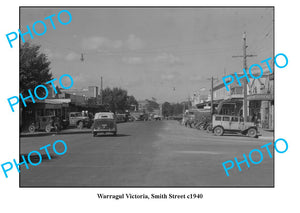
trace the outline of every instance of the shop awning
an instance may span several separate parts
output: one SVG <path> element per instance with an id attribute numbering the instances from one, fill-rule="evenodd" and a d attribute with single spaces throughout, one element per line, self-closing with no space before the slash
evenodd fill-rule
<path id="1" fill-rule="evenodd" d="M 274 98 L 273 94 L 256 94 L 252 95 L 248 95 L 247 97 L 247 100 L 267 100 L 265 101 L 270 100 L 274 100 Z"/>

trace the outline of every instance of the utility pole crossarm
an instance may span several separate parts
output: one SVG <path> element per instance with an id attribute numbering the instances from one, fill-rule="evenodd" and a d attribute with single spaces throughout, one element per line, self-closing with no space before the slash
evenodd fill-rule
<path id="1" fill-rule="evenodd" d="M 246 55 L 246 57 L 256 57 L 258 55 L 254 55 L 253 54 L 249 55 Z M 232 58 L 243 57 L 245 56 L 240 55 L 242 56 L 232 56 Z"/>

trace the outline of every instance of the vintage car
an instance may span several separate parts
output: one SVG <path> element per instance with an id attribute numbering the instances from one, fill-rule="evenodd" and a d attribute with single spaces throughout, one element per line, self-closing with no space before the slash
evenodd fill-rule
<path id="1" fill-rule="evenodd" d="M 127 118 L 126 114 L 116 114 L 116 122 L 119 123 L 126 122 Z"/>
<path id="2" fill-rule="evenodd" d="M 115 113 L 107 112 L 98 112 L 100 113 L 96 113 L 94 118 L 94 122 L 92 126 L 92 133 L 94 137 L 99 133 L 104 133 L 104 134 L 108 133 L 112 133 L 115 135 L 117 135 L 117 129 L 116 118 L 114 114 Z"/>
<path id="3" fill-rule="evenodd" d="M 57 131 L 59 131 L 61 128 L 61 122 L 59 118 L 55 116 L 39 116 L 36 121 L 29 125 L 28 129 L 31 134 L 37 130 L 44 130 L 47 132 L 51 132 L 52 129 L 54 129 Z"/>
<path id="4" fill-rule="evenodd" d="M 162 120 L 162 117 L 158 115 L 155 114 L 153 117 L 153 118 L 155 121 Z"/>
<path id="5" fill-rule="evenodd" d="M 218 136 L 221 136 L 225 133 L 223 132 L 240 133 L 244 135 L 248 135 L 250 137 L 257 137 L 260 135 L 258 131 L 257 126 L 254 122 L 245 122 L 243 118 L 243 117 L 238 116 L 222 115 L 215 114 L 213 115 L 212 126 L 212 130 L 214 134 Z"/>
<path id="6" fill-rule="evenodd" d="M 84 127 L 90 128 L 92 124 L 93 121 L 89 117 L 87 114 L 80 112 L 70 112 L 69 115 L 68 122 L 69 126 L 74 126 L 80 129 L 82 129 Z"/>

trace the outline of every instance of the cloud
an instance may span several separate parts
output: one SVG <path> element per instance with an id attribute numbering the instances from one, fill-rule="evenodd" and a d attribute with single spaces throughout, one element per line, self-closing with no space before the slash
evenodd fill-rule
<path id="1" fill-rule="evenodd" d="M 113 40 L 106 37 L 100 36 L 93 36 L 88 38 L 84 38 L 82 41 L 82 47 L 87 50 L 97 50 L 101 49 L 110 50 L 118 50 L 122 49 L 133 50 L 138 50 L 144 47 L 146 45 L 145 44 L 142 40 L 142 39 L 133 34 L 129 34 L 128 38 L 124 38 L 123 40 Z"/>
<path id="2" fill-rule="evenodd" d="M 64 55 L 59 52 L 51 50 L 51 49 L 46 48 L 42 51 L 48 56 L 49 59 L 60 58 L 64 57 L 62 56 Z"/>
<path id="3" fill-rule="evenodd" d="M 144 43 L 142 40 L 135 35 L 133 34 L 129 35 L 129 36 L 126 42 L 127 48 L 131 50 L 138 50 L 143 48 L 145 44 Z"/>
<path id="4" fill-rule="evenodd" d="M 69 53 L 65 56 L 65 58 L 68 62 L 69 61 L 79 60 L 80 59 L 80 55 L 74 52 L 71 52 Z"/>
<path id="5" fill-rule="evenodd" d="M 143 59 L 140 57 L 123 57 L 122 60 L 124 63 L 134 65 L 142 64 L 143 63 Z"/>
<path id="6" fill-rule="evenodd" d="M 198 74 L 194 75 L 191 75 L 189 80 L 191 81 L 198 82 L 196 81 L 201 81 L 205 79 L 204 77 Z"/>
<path id="7" fill-rule="evenodd" d="M 170 73 L 169 74 L 165 74 L 161 75 L 161 79 L 164 80 L 173 80 L 175 77 L 175 75 Z"/>
<path id="8" fill-rule="evenodd" d="M 46 48 L 43 50 L 46 55 L 47 55 L 50 60 L 56 59 L 69 61 L 80 60 L 80 54 L 73 52 L 73 51 L 66 54 L 64 52 L 64 54 L 60 52 L 51 50 L 51 49 Z"/>
<path id="9" fill-rule="evenodd" d="M 123 45 L 123 42 L 120 40 L 116 40 L 112 42 L 111 45 L 112 47 L 116 49 L 120 49 Z"/>
<path id="10" fill-rule="evenodd" d="M 122 43 L 119 43 L 119 41 L 112 41 L 109 39 L 104 37 L 98 36 L 94 36 L 89 38 L 84 38 L 82 41 L 82 46 L 84 49 L 91 50 L 96 50 L 100 48 L 104 48 L 107 49 L 119 47 L 121 45 L 122 47 Z"/>
<path id="11" fill-rule="evenodd" d="M 183 63 L 181 59 L 179 57 L 172 55 L 174 54 L 166 53 L 161 53 L 161 54 L 155 57 L 154 60 L 155 62 L 160 63 L 171 65 L 179 65 Z"/>

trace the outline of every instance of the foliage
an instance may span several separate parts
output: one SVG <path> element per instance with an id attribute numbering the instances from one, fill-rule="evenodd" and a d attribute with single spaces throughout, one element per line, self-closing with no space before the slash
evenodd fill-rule
<path id="1" fill-rule="evenodd" d="M 163 116 L 167 117 L 170 116 L 174 116 L 181 115 L 183 112 L 184 108 L 188 109 L 187 108 L 187 107 L 186 103 L 172 103 L 172 104 L 168 102 L 164 102 L 166 103 L 163 103 L 162 108 L 162 112 Z"/>
<path id="2" fill-rule="evenodd" d="M 135 98 L 135 97 L 131 95 L 132 96 L 128 96 L 127 101 L 127 105 L 129 110 L 130 109 L 137 108 L 138 104 L 138 102 Z M 135 106 L 137 107 L 134 107 Z"/>
<path id="3" fill-rule="evenodd" d="M 25 97 L 28 93 L 29 88 L 32 92 L 35 87 L 48 81 L 52 80 L 52 74 L 50 71 L 50 62 L 45 54 L 40 52 L 40 46 L 26 42 L 20 46 L 19 57 L 20 80 L 20 91 Z M 44 91 L 42 90 L 38 90 L 38 95 L 43 95 Z"/>
<path id="4" fill-rule="evenodd" d="M 159 104 L 154 100 L 153 99 L 151 100 L 146 99 L 147 102 L 146 107 L 147 111 L 149 112 L 153 112 L 155 108 L 156 109 L 159 109 Z"/>
<path id="5" fill-rule="evenodd" d="M 110 109 L 112 112 L 123 113 L 127 110 L 131 108 L 131 105 L 137 105 L 137 102 L 134 96 L 128 96 L 127 91 L 123 89 L 115 87 L 112 89 L 108 87 L 104 89 L 102 93 L 103 95 L 103 102 L 104 104 L 108 104 Z"/>

